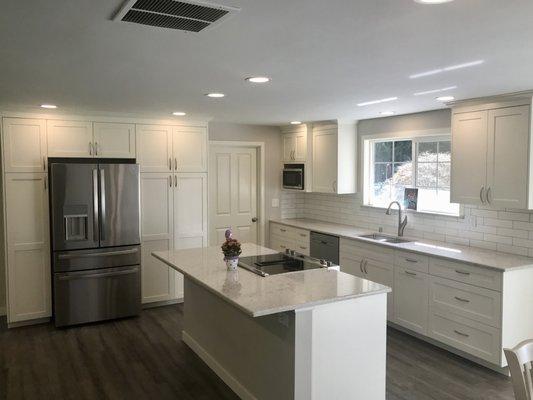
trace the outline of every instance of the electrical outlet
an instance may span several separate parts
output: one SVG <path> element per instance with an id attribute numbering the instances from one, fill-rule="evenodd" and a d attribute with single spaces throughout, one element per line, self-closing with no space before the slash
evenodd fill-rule
<path id="1" fill-rule="evenodd" d="M 271 202 L 273 208 L 278 208 L 279 206 L 279 199 L 277 198 L 273 198 Z"/>

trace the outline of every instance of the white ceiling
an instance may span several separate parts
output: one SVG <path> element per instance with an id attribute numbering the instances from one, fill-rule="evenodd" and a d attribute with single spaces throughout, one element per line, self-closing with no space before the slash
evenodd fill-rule
<path id="1" fill-rule="evenodd" d="M 533 36 L 533 2 L 529 0 L 459 0 L 441 5 L 422 5 L 410 0 L 264 0 L 221 1 L 217 3 L 242 6 L 242 11 L 212 31 L 196 34 L 111 21 L 114 12 L 122 4 L 121 0 L 35 0 L 17 1 L 3 1 L 0 16 L 0 108 L 35 107 L 45 102 L 58 104 L 63 111 L 90 112 L 123 112 L 166 117 L 173 111 L 183 110 L 193 117 L 257 124 L 284 124 L 291 120 L 360 119 L 376 117 L 383 109 L 404 113 L 441 108 L 434 95 L 412 96 L 416 92 L 457 85 L 458 89 L 446 93 L 459 99 L 533 89 L 533 54 L 531 43 Z M 485 60 L 482 65 L 409 80 L 411 74 L 476 60 Z M 243 78 L 254 75 L 268 75 L 273 81 L 263 86 L 247 84 Z M 357 108 L 356 103 L 395 96 L 400 100 L 385 104 Z M 203 94 L 210 91 L 222 91 L 228 96 L 221 100 L 208 99 Z"/>

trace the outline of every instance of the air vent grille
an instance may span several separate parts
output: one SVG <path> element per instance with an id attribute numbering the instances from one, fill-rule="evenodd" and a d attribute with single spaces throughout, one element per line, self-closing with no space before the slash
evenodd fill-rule
<path id="1" fill-rule="evenodd" d="M 205 2 L 205 0 L 192 0 L 187 2 L 174 0 L 127 0 L 118 13 L 114 17 L 115 20 L 165 28 L 195 32 L 199 32 L 205 29 L 219 24 L 241 9 L 238 8 L 213 4 Z"/>

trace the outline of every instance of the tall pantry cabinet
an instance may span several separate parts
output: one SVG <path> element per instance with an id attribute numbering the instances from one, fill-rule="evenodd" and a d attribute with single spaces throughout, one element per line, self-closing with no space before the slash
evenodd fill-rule
<path id="1" fill-rule="evenodd" d="M 147 303 L 179 299 L 183 297 L 183 276 L 151 256 L 151 252 L 159 250 L 173 250 L 207 246 L 207 127 L 197 127 L 146 125 L 137 125 L 137 157 L 141 170 L 141 212 L 142 272 L 142 289 L 143 303 Z"/>

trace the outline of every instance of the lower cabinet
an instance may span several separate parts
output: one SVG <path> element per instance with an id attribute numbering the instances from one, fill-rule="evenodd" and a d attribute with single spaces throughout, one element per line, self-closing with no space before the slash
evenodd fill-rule
<path id="1" fill-rule="evenodd" d="M 48 190 L 47 173 L 5 173 L 5 179 L 6 219 L 5 224 L 7 228 L 7 261 L 8 323 L 51 317 L 51 287 L 49 225 Z"/>
<path id="2" fill-rule="evenodd" d="M 173 250 L 207 246 L 207 175 L 203 173 L 141 173 L 141 220 L 142 264 L 142 299 L 143 303 L 166 301 L 183 298 L 183 276 L 155 258 L 150 254 L 154 251 L 163 250 Z"/>
<path id="3" fill-rule="evenodd" d="M 407 268 L 395 266 L 394 289 L 394 322 L 415 332 L 425 335 L 427 334 L 428 318 L 429 280 L 428 274 Z"/>
<path id="4" fill-rule="evenodd" d="M 270 248 L 271 248 L 280 252 L 284 252 L 288 249 L 296 251 L 298 253 L 309 256 L 310 254 L 310 232 L 306 230 L 287 226 L 281 224 L 271 223 L 270 226 Z"/>

